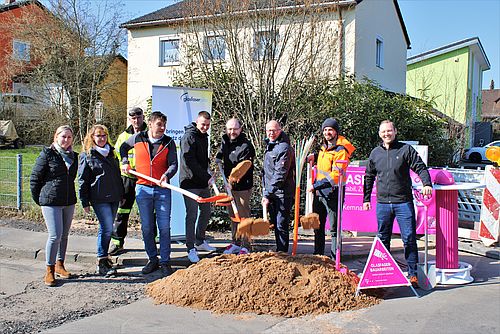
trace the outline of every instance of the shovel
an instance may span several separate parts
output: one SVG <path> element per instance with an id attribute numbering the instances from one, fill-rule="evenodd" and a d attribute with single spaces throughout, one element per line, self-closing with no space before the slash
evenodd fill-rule
<path id="1" fill-rule="evenodd" d="M 228 196 L 232 199 L 230 203 L 234 214 L 234 217 L 230 217 L 233 222 L 237 223 L 241 222 L 241 219 L 235 202 L 233 197 L 232 196 L 231 188 L 227 180 L 221 163 L 219 162 L 217 163 L 219 170 L 220 174 L 221 174 L 226 191 Z"/>
<path id="2" fill-rule="evenodd" d="M 431 202 L 432 198 L 431 196 L 424 196 L 420 191 L 416 190 L 414 192 L 416 199 L 424 205 L 424 226 L 425 244 L 424 263 L 417 263 L 417 275 L 419 287 L 427 291 L 432 290 L 436 285 L 436 269 L 435 264 L 429 264 L 428 261 L 428 207 Z"/>
<path id="3" fill-rule="evenodd" d="M 200 203 L 209 203 L 224 200 L 228 198 L 228 195 L 224 194 L 221 194 L 206 198 L 201 197 L 193 193 L 179 187 L 174 186 L 166 182 L 160 182 L 160 180 L 154 178 L 144 174 L 138 172 L 134 170 L 129 170 L 128 173 L 129 173 L 146 180 L 156 184 L 161 187 L 168 188 L 172 190 L 180 193 Z"/>
<path id="4" fill-rule="evenodd" d="M 218 206 L 227 206 L 231 205 L 230 200 L 231 202 L 232 198 L 228 196 L 226 199 L 219 200 L 215 202 L 215 205 Z M 212 188 L 213 192 L 214 190 L 215 195 L 221 195 L 221 194 L 219 190 L 214 179 L 214 175 L 212 175 L 213 177 L 209 180 L 209 184 Z"/>

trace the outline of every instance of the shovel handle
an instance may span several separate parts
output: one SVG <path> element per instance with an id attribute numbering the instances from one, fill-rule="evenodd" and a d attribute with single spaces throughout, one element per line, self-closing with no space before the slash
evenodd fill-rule
<path id="1" fill-rule="evenodd" d="M 227 180 L 226 176 L 225 176 L 223 168 L 221 163 L 217 161 L 217 165 L 219 169 L 220 174 L 221 174 L 226 191 L 226 192 L 229 197 L 233 197 L 232 194 L 232 192 Z M 240 218 L 238 210 L 235 202 L 234 199 L 231 201 L 231 205 L 233 212 L 235 216 L 235 221 L 240 222 Z"/>
<path id="2" fill-rule="evenodd" d="M 127 171 L 131 174 L 144 179 L 146 180 L 154 183 L 161 187 L 167 188 L 180 193 L 196 201 L 200 201 L 201 197 L 193 193 L 181 188 L 172 185 L 167 182 L 160 182 L 160 180 L 154 178 L 144 174 L 138 172 L 134 170 Z"/>
<path id="3" fill-rule="evenodd" d="M 268 214 L 267 205 L 262 204 L 264 205 L 262 205 L 263 213 L 263 220 L 265 221 L 269 221 L 268 216 Z"/>

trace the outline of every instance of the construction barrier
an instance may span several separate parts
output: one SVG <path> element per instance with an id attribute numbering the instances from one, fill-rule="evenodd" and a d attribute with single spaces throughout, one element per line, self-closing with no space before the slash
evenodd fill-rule
<path id="1" fill-rule="evenodd" d="M 498 241 L 499 233 L 500 202 L 500 168 L 489 165 L 485 170 L 485 185 L 486 187 L 484 191 L 480 217 L 480 221 L 479 236 L 481 240 L 486 246 L 490 246 Z"/>

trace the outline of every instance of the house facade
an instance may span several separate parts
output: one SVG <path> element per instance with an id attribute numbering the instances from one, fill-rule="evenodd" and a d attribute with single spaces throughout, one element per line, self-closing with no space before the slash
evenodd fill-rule
<path id="1" fill-rule="evenodd" d="M 487 122 L 491 124 L 492 132 L 492 136 L 491 140 L 500 140 L 500 89 L 495 89 L 493 82 L 489 90 L 482 90 L 482 121 Z"/>
<path id="2" fill-rule="evenodd" d="M 467 130 L 467 146 L 474 146 L 474 139 L 475 123 L 481 120 L 481 91 L 483 72 L 490 69 L 490 64 L 478 37 L 474 37 L 460 41 L 408 58 L 407 64 L 406 91 L 408 95 L 430 101 L 436 109 L 451 117 L 460 123 L 465 125 Z"/>
<path id="3" fill-rule="evenodd" d="M 146 107 L 154 85 L 172 86 L 177 75 L 182 75 L 188 67 L 209 61 L 230 67 L 236 63 L 248 73 L 268 70 L 262 65 L 267 57 L 271 57 L 272 69 L 276 83 L 290 75 L 293 63 L 293 74 L 298 78 L 305 77 L 313 72 L 318 76 L 337 77 L 341 72 L 350 75 L 355 75 L 359 80 L 370 79 L 384 89 L 399 93 L 405 93 L 406 51 L 411 44 L 396 0 L 330 1 L 317 1 L 304 10 L 302 1 L 277 1 L 275 6 L 243 7 L 246 1 L 228 1 L 236 7 L 219 9 L 209 12 L 193 8 L 201 2 L 186 0 L 122 24 L 128 31 L 128 108 L 135 106 Z M 201 54 L 193 54 L 193 48 L 204 50 Z M 249 77 L 249 82 L 256 81 L 256 77 Z M 257 17 L 269 19 L 257 22 Z M 265 2 L 250 2 L 261 4 Z"/>
<path id="4" fill-rule="evenodd" d="M 25 86 L 23 82 L 23 74 L 31 70 L 38 62 L 32 55 L 30 51 L 31 44 L 29 40 L 19 38 L 12 29 L 13 25 L 12 22 L 27 15 L 34 20 L 39 19 L 47 19 L 49 15 L 47 10 L 39 1 L 33 0 L 1 0 L 0 7 L 0 89 L 2 93 L 10 92 L 11 93 L 25 93 Z"/>

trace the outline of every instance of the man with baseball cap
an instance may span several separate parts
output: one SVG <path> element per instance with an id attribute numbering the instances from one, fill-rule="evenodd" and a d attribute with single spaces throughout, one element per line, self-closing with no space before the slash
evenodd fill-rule
<path id="1" fill-rule="evenodd" d="M 110 255 L 117 255 L 123 252 L 124 240 L 127 234 L 128 222 L 131 210 L 135 200 L 135 188 L 137 179 L 132 175 L 122 171 L 121 176 L 125 191 L 123 199 L 120 203 L 115 221 L 113 226 L 112 241 L 109 252 Z M 128 121 L 130 124 L 118 137 L 115 144 L 115 155 L 116 153 L 119 160 L 120 158 L 119 153 L 121 145 L 130 137 L 134 134 L 146 130 L 147 127 L 144 121 L 144 115 L 143 110 L 139 107 L 134 107 L 128 111 Z M 132 169 L 135 169 L 135 152 L 132 148 L 128 153 L 128 160 Z"/>
<path id="2" fill-rule="evenodd" d="M 340 135 L 340 127 L 336 119 L 332 118 L 327 118 L 322 124 L 321 128 L 323 136 L 323 141 L 320 150 L 317 154 L 311 155 L 311 160 L 314 159 L 317 163 L 317 177 L 313 184 L 308 184 L 308 191 L 314 192 L 313 211 L 319 215 L 320 227 L 314 230 L 315 237 L 314 248 L 314 254 L 324 255 L 325 239 L 325 227 L 327 215 L 329 217 L 332 240 L 330 256 L 334 257 L 336 248 L 337 236 L 337 223 L 339 184 L 339 168 L 346 169 L 355 148 L 344 136 Z M 343 184 L 345 186 L 345 178 Z"/>

